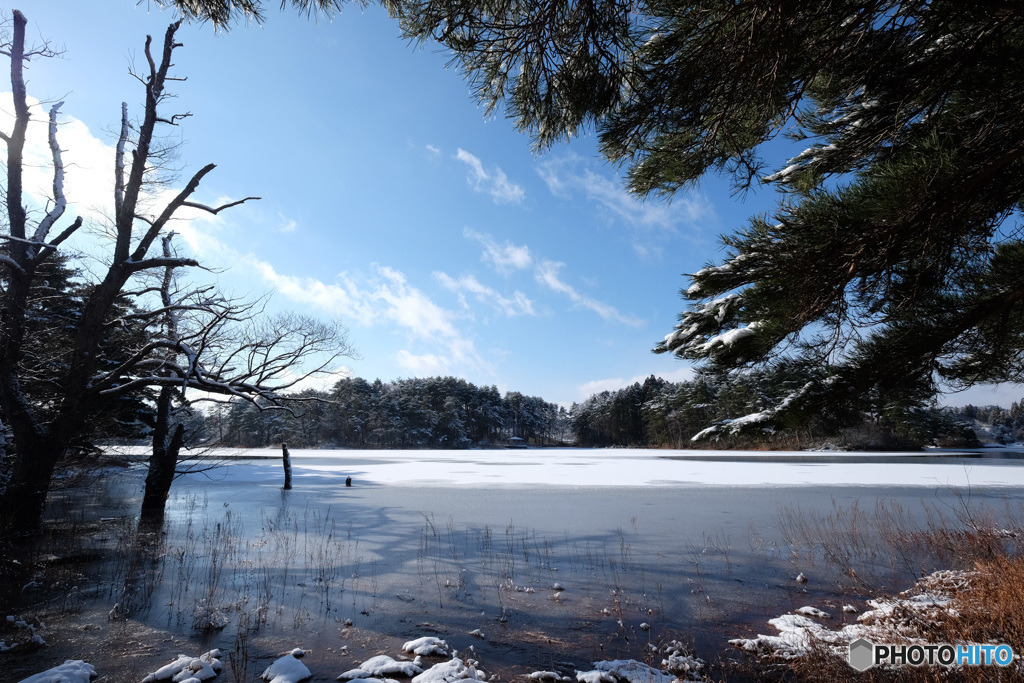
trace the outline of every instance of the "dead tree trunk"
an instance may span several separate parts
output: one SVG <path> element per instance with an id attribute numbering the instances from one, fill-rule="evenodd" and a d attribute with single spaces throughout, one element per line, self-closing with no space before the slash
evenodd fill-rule
<path id="1" fill-rule="evenodd" d="M 283 489 L 288 490 L 292 489 L 291 482 L 292 470 L 291 465 L 290 454 L 286 443 L 282 443 L 282 456 L 284 472 L 284 482 Z"/>
<path id="2" fill-rule="evenodd" d="M 175 425 L 171 434 L 171 412 L 174 389 L 167 387 L 162 387 L 157 402 L 157 419 L 153 434 L 152 448 L 141 511 L 141 517 L 149 521 L 161 521 L 164 515 L 166 502 L 175 475 L 180 450 L 183 444 L 185 428 L 182 424 Z"/>
<path id="3" fill-rule="evenodd" d="M 156 124 L 169 122 L 157 115 L 157 105 L 163 98 L 178 24 L 172 24 L 166 32 L 161 58 L 154 61 L 147 38 L 146 54 L 151 73 L 146 80 L 146 114 L 136 131 L 131 170 L 125 179 L 124 147 L 130 131 L 126 110 L 123 106 L 122 138 L 118 141 L 115 195 L 115 243 L 108 271 L 91 292 L 77 323 L 70 362 L 64 375 L 52 379 L 64 391 L 58 404 L 44 417 L 26 398 L 22 387 L 22 347 L 27 329 L 26 310 L 29 289 L 39 266 L 83 224 L 80 216 L 56 236 L 49 234 L 68 206 L 64 192 L 64 169 L 57 137 L 57 104 L 50 108 L 49 138 L 53 167 L 52 207 L 30 230 L 23 192 L 23 156 L 30 113 L 23 73 L 25 61 L 33 55 L 52 54 L 50 49 L 25 49 L 25 16 L 15 9 L 11 44 L 2 52 L 10 57 L 15 117 L 13 132 L 0 134 L 7 147 L 7 181 L 6 204 L 9 235 L 7 254 L 0 256 L 9 281 L 0 316 L 0 399 L 14 435 L 15 456 L 9 485 L 0 499 L 0 531 L 24 534 L 39 525 L 54 469 L 68 443 L 81 432 L 88 414 L 89 398 L 122 382 L 124 371 L 97 380 L 97 359 L 107 332 L 107 319 L 130 277 L 143 271 L 167 265 L 163 259 L 148 258 L 149 248 L 178 209 L 184 206 L 212 165 L 202 168 L 140 235 L 136 232 L 139 201 Z M 180 259 L 178 265 L 198 265 L 191 259 Z"/>

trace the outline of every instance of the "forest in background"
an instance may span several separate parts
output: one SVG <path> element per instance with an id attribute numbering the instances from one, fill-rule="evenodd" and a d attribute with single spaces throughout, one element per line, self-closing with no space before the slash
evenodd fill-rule
<path id="1" fill-rule="evenodd" d="M 327 392 L 308 390 L 298 395 L 304 400 L 291 411 L 263 409 L 248 401 L 236 401 L 189 414 L 187 443 L 255 448 L 288 443 L 291 447 L 375 449 L 503 447 L 515 436 L 534 446 L 797 449 L 830 447 L 860 449 L 916 449 L 924 446 L 975 447 L 984 443 L 1024 442 L 1024 399 L 1007 409 L 996 406 L 939 407 L 931 403 L 880 406 L 853 415 L 822 414 L 792 429 L 769 431 L 757 428 L 736 434 L 693 439 L 713 426 L 773 407 L 800 377 L 794 374 L 787 382 L 773 371 L 752 371 L 724 375 L 698 374 L 692 381 L 670 382 L 654 377 L 615 391 L 604 391 L 568 408 L 513 391 L 502 394 L 496 386 L 481 386 L 453 377 L 410 378 L 386 382 L 346 377 Z"/>

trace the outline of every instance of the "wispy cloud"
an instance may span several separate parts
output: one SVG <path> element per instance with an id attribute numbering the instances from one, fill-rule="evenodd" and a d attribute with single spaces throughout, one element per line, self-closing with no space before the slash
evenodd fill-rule
<path id="1" fill-rule="evenodd" d="M 489 171 L 485 170 L 480 159 L 466 150 L 458 148 L 455 158 L 469 166 L 468 180 L 475 191 L 490 195 L 496 203 L 521 203 L 525 198 L 525 193 L 521 186 L 509 180 L 500 167 L 495 166 Z"/>
<path id="2" fill-rule="evenodd" d="M 419 355 L 413 354 L 403 348 L 396 355 L 395 362 L 410 375 L 418 377 L 425 377 L 445 375 L 449 372 L 449 359 L 433 354 L 423 354 Z"/>
<path id="3" fill-rule="evenodd" d="M 606 320 L 612 322 L 617 322 L 632 326 L 641 326 L 645 324 L 643 320 L 620 313 L 615 307 L 579 293 L 573 286 L 560 279 L 560 271 L 566 264 L 548 260 L 542 260 L 535 269 L 535 279 L 541 284 L 556 292 L 566 295 L 576 306 L 588 309 L 596 313 Z"/>
<path id="4" fill-rule="evenodd" d="M 484 249 L 481 260 L 492 265 L 499 273 L 506 274 L 512 271 L 529 268 L 533 262 L 533 258 L 530 249 L 526 246 L 517 246 L 506 240 L 503 244 L 499 244 L 491 235 L 484 233 L 479 233 L 469 228 L 465 228 L 463 232 L 464 236 L 481 244 Z"/>
<path id="5" fill-rule="evenodd" d="M 569 198 L 580 193 L 588 200 L 597 204 L 603 211 L 626 224 L 632 232 L 634 250 L 641 256 L 654 256 L 660 254 L 663 242 L 679 234 L 680 227 L 696 232 L 703 223 L 714 217 L 714 209 L 706 197 L 696 192 L 678 192 L 670 202 L 653 200 L 644 201 L 628 193 L 616 179 L 596 173 L 584 166 L 585 161 L 573 153 L 546 160 L 538 165 L 537 171 L 555 197 Z"/>
<path id="6" fill-rule="evenodd" d="M 474 296 L 478 301 L 491 305 L 509 317 L 520 315 L 534 315 L 533 302 L 520 291 L 515 291 L 511 297 L 505 297 L 492 288 L 481 283 L 472 275 L 466 276 L 456 279 L 442 272 L 435 272 L 434 276 L 444 287 L 459 295 L 461 301 L 465 305 L 465 298 L 467 294 Z"/>
<path id="7" fill-rule="evenodd" d="M 317 279 L 279 274 L 270 264 L 250 257 L 249 262 L 260 275 L 279 292 L 290 299 L 366 326 L 393 324 L 414 340 L 436 344 L 441 352 L 416 355 L 404 348 L 396 356 L 396 362 L 411 372 L 419 368 L 434 368 L 432 374 L 447 372 L 452 368 L 482 370 L 493 373 L 495 368 L 476 351 L 473 340 L 465 336 L 455 324 L 456 314 L 436 304 L 421 290 L 409 284 L 404 274 L 390 267 L 376 266 L 375 277 L 358 279 L 345 273 L 339 274 L 337 283 L 325 283 Z"/>
<path id="8" fill-rule="evenodd" d="M 281 224 L 278 229 L 281 233 L 293 233 L 298 227 L 298 223 L 293 219 L 288 219 L 280 212 L 278 212 L 277 216 L 281 219 Z"/>
<path id="9" fill-rule="evenodd" d="M 424 148 L 433 155 L 438 156 L 441 154 L 441 150 L 437 147 L 431 144 L 426 144 Z"/>

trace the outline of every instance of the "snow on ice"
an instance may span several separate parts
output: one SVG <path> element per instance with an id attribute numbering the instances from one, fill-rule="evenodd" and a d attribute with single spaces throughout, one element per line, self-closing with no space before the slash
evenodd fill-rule
<path id="1" fill-rule="evenodd" d="M 406 642 L 403 646 L 403 651 L 409 652 L 417 655 L 426 656 L 433 655 L 446 656 L 452 651 L 446 641 L 432 636 L 426 636 L 412 641 Z"/>
<path id="2" fill-rule="evenodd" d="M 274 661 L 262 674 L 260 678 L 269 683 L 298 683 L 312 677 L 312 673 L 299 659 L 306 653 L 297 647 L 291 652 Z"/>
<path id="3" fill-rule="evenodd" d="M 386 655 L 378 655 L 362 663 L 355 669 L 350 670 L 338 676 L 338 680 L 353 679 L 364 679 L 392 675 L 402 675 L 410 678 L 423 672 L 418 659 L 414 662 L 400 662 Z"/>
<path id="4" fill-rule="evenodd" d="M 80 660 L 66 660 L 63 664 L 24 679 L 18 683 L 87 683 L 98 674 L 92 665 Z"/>
<path id="5" fill-rule="evenodd" d="M 613 677 L 611 681 L 625 681 L 629 683 L 672 683 L 676 677 L 670 674 L 635 660 L 594 661 L 593 665 L 596 671 L 609 674 Z M 579 672 L 576 677 L 580 680 L 580 675 L 588 676 L 596 672 Z"/>
<path id="6" fill-rule="evenodd" d="M 470 659 L 466 662 L 456 657 L 448 661 L 439 663 L 413 678 L 411 683 L 449 683 L 453 681 L 486 681 L 486 673 L 476 668 L 476 662 Z"/>
<path id="7" fill-rule="evenodd" d="M 182 683 L 193 681 L 202 682 L 216 677 L 222 669 L 222 664 L 219 658 L 223 655 L 219 649 L 214 649 L 197 657 L 181 654 L 172 662 L 149 674 L 143 679 L 142 683 L 153 683 L 159 681 L 172 681 L 176 683 Z"/>

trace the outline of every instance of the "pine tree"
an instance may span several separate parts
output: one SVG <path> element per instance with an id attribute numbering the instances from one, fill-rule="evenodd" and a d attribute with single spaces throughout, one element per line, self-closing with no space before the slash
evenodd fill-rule
<path id="1" fill-rule="evenodd" d="M 577 2 L 570 0 L 413 0 L 386 3 L 410 39 L 438 41 L 451 50 L 488 114 L 501 109 L 542 148 L 593 125 L 608 160 L 627 165 L 630 189 L 640 195 L 673 193 L 696 182 L 709 170 L 728 174 L 739 190 L 764 181 L 779 189 L 779 209 L 724 238 L 728 257 L 694 274 L 684 296 L 692 302 L 675 329 L 654 349 L 725 370 L 789 358 L 824 369 L 822 376 L 763 414 L 762 423 L 780 419 L 783 411 L 809 414 L 811 405 L 851 406 L 871 411 L 925 405 L 942 381 L 955 387 L 1024 379 L 1024 249 L 1018 224 L 1024 181 L 1024 4 L 1007 0 L 797 0 L 790 1 L 672 0 Z M 784 133 L 807 142 L 807 150 L 767 176 L 762 144 Z M 231 5 L 227 0 L 178 1 L 178 6 Z"/>

